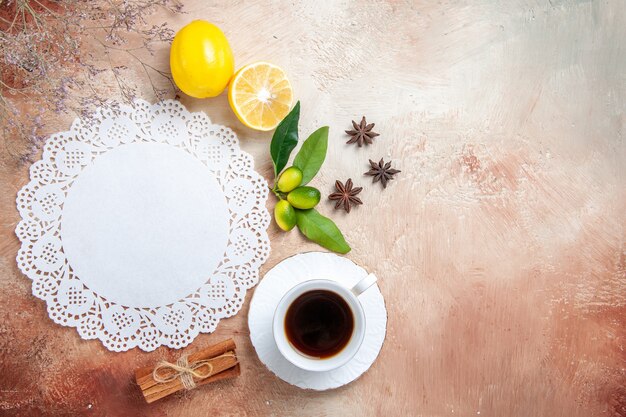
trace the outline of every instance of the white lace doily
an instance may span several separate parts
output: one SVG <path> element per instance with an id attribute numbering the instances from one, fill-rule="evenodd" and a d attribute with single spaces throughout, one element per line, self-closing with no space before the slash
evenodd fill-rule
<path id="1" fill-rule="evenodd" d="M 17 205 L 22 218 L 15 231 L 22 244 L 17 257 L 18 267 L 33 281 L 32 294 L 46 301 L 50 317 L 60 325 L 76 327 L 83 339 L 100 339 L 109 350 L 124 351 L 137 346 L 148 352 L 163 344 L 176 349 L 186 346 L 200 333 L 212 332 L 221 318 L 234 315 L 241 308 L 246 290 L 257 283 L 259 266 L 267 259 L 270 249 L 267 233 L 270 217 L 265 207 L 268 190 L 266 181 L 254 171 L 252 158 L 240 150 L 235 134 L 229 128 L 213 124 L 204 113 L 190 113 L 178 102 L 169 100 L 154 105 L 137 100 L 132 107 L 100 108 L 90 120 L 76 119 L 69 131 L 52 135 L 46 142 L 42 159 L 31 166 L 29 183 L 18 192 Z"/>

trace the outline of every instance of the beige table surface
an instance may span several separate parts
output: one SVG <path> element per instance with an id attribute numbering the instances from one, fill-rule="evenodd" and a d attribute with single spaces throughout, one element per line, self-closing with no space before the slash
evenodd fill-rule
<path id="1" fill-rule="evenodd" d="M 149 406 L 144 403 L 132 378 L 134 368 L 180 354 L 161 347 L 151 354 L 136 350 L 124 353 L 109 352 L 97 341 L 82 341 L 74 329 L 58 326 L 48 318 L 45 303 L 30 295 L 30 281 L 17 270 L 15 259 L 19 244 L 13 230 L 19 219 L 14 201 L 17 190 L 28 181 L 28 163 L 20 163 L 28 145 L 17 138 L 3 137 L 0 177 L 0 416 L 196 416 L 219 415 L 248 416 L 550 416 L 626 416 L 626 271 L 624 235 L 626 204 L 624 136 L 626 79 L 626 4 L 620 1 L 552 1 L 276 2 L 226 2 L 213 6 L 198 0 L 184 3 L 185 15 L 158 11 L 147 17 L 149 25 L 167 22 L 175 30 L 197 17 L 218 23 L 230 39 L 238 66 L 258 60 L 272 61 L 287 70 L 302 106 L 300 132 L 304 136 L 325 123 L 330 126 L 329 157 L 314 183 L 327 196 L 335 180 L 352 178 L 363 190 L 364 205 L 345 215 L 324 198 L 319 210 L 335 219 L 354 249 L 346 256 L 379 276 L 389 315 L 387 338 L 378 360 L 364 376 L 346 387 L 323 393 L 302 391 L 276 378 L 258 359 L 251 344 L 246 320 L 252 290 L 238 316 L 222 321 L 214 334 L 200 336 L 185 352 L 234 336 L 243 366 L 240 378 L 176 396 Z M 225 96 L 200 101 L 182 95 L 180 101 L 193 111 L 205 111 L 214 121 L 234 127 L 243 148 L 254 156 L 258 171 L 270 179 L 269 136 L 244 128 L 231 113 Z M 271 224 L 272 253 L 262 273 L 290 255 L 318 249 L 295 232 L 284 234 Z M 372 146 L 360 148 L 345 145 L 344 129 L 365 114 L 381 135 Z M 402 171 L 385 191 L 363 176 L 369 160 L 384 157 Z M 155 100 L 141 67 L 123 54 L 113 56 L 129 67 L 123 74 L 138 83 L 140 97 Z M 41 134 L 67 129 L 75 114 L 45 117 Z M 167 45 L 162 45 L 155 56 L 144 56 L 151 66 L 167 71 Z M 101 86 L 119 98 L 114 80 L 103 78 Z M 38 105 L 25 99 L 21 106 Z"/>

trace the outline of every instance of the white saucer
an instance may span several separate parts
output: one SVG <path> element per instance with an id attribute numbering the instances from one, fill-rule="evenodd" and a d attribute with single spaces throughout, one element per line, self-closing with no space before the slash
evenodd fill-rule
<path id="1" fill-rule="evenodd" d="M 288 362 L 279 352 L 273 337 L 272 327 L 274 311 L 279 301 L 288 290 L 300 282 L 312 279 L 333 279 L 350 288 L 369 273 L 348 259 L 331 253 L 309 252 L 285 259 L 268 272 L 255 289 L 249 312 L 248 318 L 251 340 L 261 361 L 278 377 L 291 384 L 305 389 L 322 390 L 333 389 L 352 382 L 368 370 L 380 352 L 386 333 L 387 314 L 383 297 L 377 285 L 373 285 L 359 297 L 365 311 L 366 321 L 366 334 L 362 345 L 353 358 L 346 364 L 334 370 L 322 372 L 305 371 Z"/>

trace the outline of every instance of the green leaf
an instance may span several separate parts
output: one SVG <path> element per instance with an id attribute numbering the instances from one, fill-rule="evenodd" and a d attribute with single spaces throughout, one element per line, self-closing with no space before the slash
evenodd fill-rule
<path id="1" fill-rule="evenodd" d="M 300 111 L 300 103 L 299 100 L 290 112 L 280 123 L 277 127 L 273 135 L 270 147 L 270 152 L 274 167 L 275 177 L 279 174 L 288 162 L 291 153 L 297 144 L 298 140 L 298 126 Z"/>
<path id="2" fill-rule="evenodd" d="M 329 126 L 324 126 L 312 133 L 306 140 L 297 154 L 294 160 L 293 165 L 300 169 L 303 173 L 301 185 L 307 184 L 317 173 L 324 162 L 327 150 Z"/>
<path id="3" fill-rule="evenodd" d="M 297 225 L 300 231 L 309 239 L 323 247 L 335 252 L 344 254 L 352 250 L 345 240 L 341 232 L 332 220 L 323 216 L 316 209 L 309 209 L 307 210 L 296 210 Z"/>

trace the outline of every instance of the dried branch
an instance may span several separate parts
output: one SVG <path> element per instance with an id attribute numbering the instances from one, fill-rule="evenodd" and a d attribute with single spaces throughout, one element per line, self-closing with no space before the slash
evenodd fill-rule
<path id="1" fill-rule="evenodd" d="M 175 33 L 164 23 L 157 25 L 148 25 L 146 17 L 161 9 L 173 14 L 182 12 L 182 5 L 176 0 L 0 0 L 0 122 L 3 144 L 12 154 L 14 146 L 18 148 L 18 161 L 32 160 L 34 144 L 40 144 L 43 118 L 51 114 L 72 113 L 84 117 L 103 104 L 112 96 L 130 102 L 136 97 L 137 87 L 125 77 L 133 68 L 126 67 L 129 61 L 120 58 L 123 54 L 132 58 L 130 63 L 144 74 L 156 98 L 161 99 L 176 92 L 176 87 L 169 72 L 143 59 L 141 50 L 153 57 L 158 48 L 167 48 Z M 107 78 L 112 81 L 117 91 L 101 91 L 96 87 L 106 83 Z"/>

